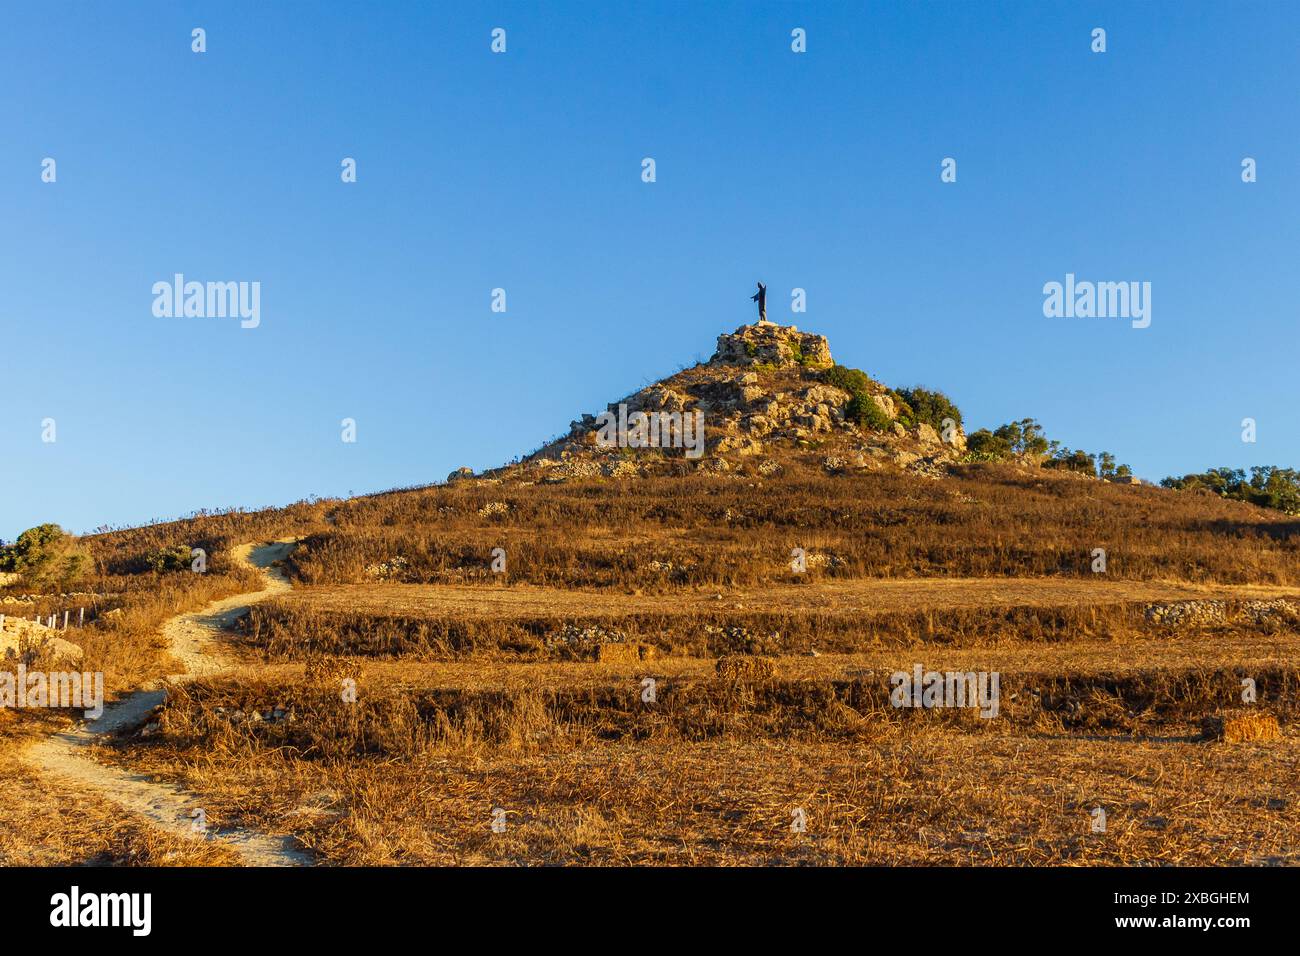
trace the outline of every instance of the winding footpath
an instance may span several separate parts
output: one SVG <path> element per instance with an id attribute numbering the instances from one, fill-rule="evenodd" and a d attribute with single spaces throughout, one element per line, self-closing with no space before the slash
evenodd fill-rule
<path id="1" fill-rule="evenodd" d="M 37 769 L 75 789 L 90 789 L 116 803 L 124 810 L 142 816 L 159 829 L 185 837 L 212 839 L 232 848 L 249 866 L 295 866 L 312 864 L 311 856 L 299 850 L 292 838 L 271 836 L 254 831 L 230 829 L 200 833 L 193 828 L 193 813 L 202 807 L 197 797 L 174 785 L 154 782 L 149 777 L 95 762 L 87 748 L 105 736 L 141 725 L 165 698 L 165 689 L 154 687 L 136 692 L 106 707 L 101 717 L 78 728 L 51 736 L 26 750 L 25 759 Z M 236 547 L 233 557 L 260 570 L 266 580 L 264 589 L 215 601 L 198 612 L 179 615 L 168 620 L 161 628 L 173 655 L 185 666 L 185 673 L 167 677 L 171 682 L 217 675 L 227 668 L 219 656 L 220 634 L 251 605 L 291 589 L 286 576 L 272 564 L 286 557 L 295 546 L 292 539 L 256 546 L 249 544 Z"/>

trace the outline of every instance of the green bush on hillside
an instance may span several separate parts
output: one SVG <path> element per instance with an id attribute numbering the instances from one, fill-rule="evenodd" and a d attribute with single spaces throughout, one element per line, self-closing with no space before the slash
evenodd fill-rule
<path id="1" fill-rule="evenodd" d="M 17 573 L 26 585 L 34 587 L 63 586 L 78 578 L 90 567 L 89 558 L 81 544 L 55 523 L 47 523 L 25 530 L 13 544 L 0 548 L 0 571 Z"/>
<path id="2" fill-rule="evenodd" d="M 1224 498 L 1242 501 L 1283 511 L 1288 514 L 1300 514 L 1300 471 L 1274 466 L 1253 466 L 1248 477 L 1245 470 L 1223 467 L 1179 477 L 1168 477 L 1160 482 L 1163 487 L 1181 490 L 1207 489 Z"/>
<path id="3" fill-rule="evenodd" d="M 159 548 L 147 554 L 144 559 L 145 566 L 156 573 L 164 573 L 180 571 L 187 571 L 191 569 L 191 548 L 186 545 L 178 545 L 171 547 Z"/>
<path id="4" fill-rule="evenodd" d="M 895 406 L 895 420 L 906 428 L 913 428 L 917 422 L 915 411 L 899 392 L 889 388 L 887 394 L 893 399 Z"/>
<path id="5" fill-rule="evenodd" d="M 1015 456 L 1042 457 L 1047 455 L 1051 447 L 1040 424 L 1030 417 L 1005 424 L 992 431 L 981 429 L 968 436 L 967 443 L 968 454 L 975 460 L 990 461 L 1003 461 Z"/>
<path id="6" fill-rule="evenodd" d="M 950 419 L 959 427 L 962 423 L 962 416 L 960 410 L 944 393 L 919 386 L 909 388 L 896 390 L 912 412 L 915 423 L 927 423 L 937 431 L 943 431 L 945 419 Z"/>
<path id="7" fill-rule="evenodd" d="M 834 365 L 823 373 L 823 381 L 850 394 L 851 398 L 844 408 L 846 418 L 859 426 L 882 432 L 891 426 L 892 420 L 872 397 L 871 386 L 875 384 L 869 376 L 860 370 L 838 365 Z"/>
<path id="8" fill-rule="evenodd" d="M 856 395 L 860 393 L 868 393 L 873 381 L 868 375 L 860 370 L 836 364 L 823 373 L 823 381 L 832 386 L 847 392 L 851 395 Z"/>
<path id="9" fill-rule="evenodd" d="M 847 418 L 862 427 L 866 427 L 876 431 L 883 431 L 889 428 L 893 421 L 873 398 L 867 394 L 855 394 L 845 408 L 845 414 Z"/>
<path id="10" fill-rule="evenodd" d="M 1093 475 L 1098 474 L 1096 457 L 1082 450 L 1073 450 L 1063 447 L 1056 450 L 1055 454 L 1043 463 L 1043 467 L 1065 470 Z"/>

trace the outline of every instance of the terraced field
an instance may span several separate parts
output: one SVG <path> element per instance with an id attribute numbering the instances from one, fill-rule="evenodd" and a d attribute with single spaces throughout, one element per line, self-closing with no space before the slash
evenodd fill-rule
<path id="1" fill-rule="evenodd" d="M 98 538 L 95 545 L 134 627 L 143 628 L 165 587 L 172 614 L 252 589 L 237 557 L 250 541 L 296 538 L 281 567 L 292 586 L 221 618 L 231 628 L 198 649 L 221 663 L 189 668 L 148 723 L 87 747 L 96 762 L 170 786 L 207 815 L 212 861 L 230 861 L 213 836 L 263 834 L 315 864 L 1272 864 L 1298 863 L 1300 576 L 1295 519 L 1217 500 L 1006 469 L 970 468 L 933 483 L 883 474 L 831 477 L 789 461 L 782 480 L 756 481 L 745 475 L 537 486 L 489 479 L 246 516 L 215 516 Z M 923 673 L 998 680 L 996 708 L 899 706 L 896 676 Z M 164 654 L 106 631 L 88 650 L 118 676 L 116 687 L 177 670 Z M 196 540 L 210 546 L 215 572 L 209 580 L 138 574 L 140 552 Z M 110 859 L 159 859 L 146 821 L 115 836 Z M 1252 740 L 1214 729 L 1245 714 L 1281 730 Z M 1108 546 L 1109 570 L 1092 573 L 1088 558 L 1098 541 Z M 788 565 L 792 546 L 811 558 L 802 575 Z M 21 837 L 4 848 L 13 860 L 27 859 Z M 498 545 L 509 570 L 491 570 Z"/>
<path id="2" fill-rule="evenodd" d="M 866 620 L 875 615 L 901 611 L 949 609 L 1110 605 L 1134 602 L 1164 602 L 1198 600 L 1264 600 L 1282 597 L 1300 597 L 1300 587 L 1256 585 L 1219 586 L 1178 582 L 1142 582 L 1071 578 L 927 578 L 825 581 L 813 586 L 790 585 L 767 588 L 742 588 L 713 593 L 687 592 L 677 589 L 638 594 L 612 594 L 592 589 L 567 589 L 524 586 L 487 588 L 468 585 L 416 585 L 384 584 L 302 588 L 281 602 L 284 606 L 330 612 L 364 611 L 377 614 L 490 619 L 523 619 L 557 614 L 566 618 L 633 616 L 647 614 L 692 618 L 719 608 L 764 613 L 822 611 Z"/>

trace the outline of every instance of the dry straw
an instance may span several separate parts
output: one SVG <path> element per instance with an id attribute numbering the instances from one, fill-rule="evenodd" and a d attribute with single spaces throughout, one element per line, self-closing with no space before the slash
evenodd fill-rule
<path id="1" fill-rule="evenodd" d="M 1274 715 L 1260 711 L 1246 711 L 1240 713 L 1208 716 L 1202 720 L 1202 740 L 1229 743 L 1241 743 L 1264 742 L 1279 740 L 1282 736 L 1279 722 Z"/>

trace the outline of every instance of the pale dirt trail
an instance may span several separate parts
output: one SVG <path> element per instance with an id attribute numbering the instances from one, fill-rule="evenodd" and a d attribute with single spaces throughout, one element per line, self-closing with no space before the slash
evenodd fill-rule
<path id="1" fill-rule="evenodd" d="M 194 830 L 193 812 L 202 808 L 198 798 L 174 785 L 157 783 L 147 777 L 96 762 L 85 749 L 99 738 L 143 723 L 164 698 L 164 689 L 152 688 L 137 692 L 107 706 L 102 716 L 77 729 L 57 734 L 29 748 L 24 755 L 28 762 L 71 787 L 93 789 L 128 811 L 143 816 L 160 829 L 183 836 L 198 838 L 202 835 Z M 179 615 L 167 621 L 162 629 L 169 642 L 171 652 L 185 667 L 185 673 L 168 677 L 175 681 L 217 674 L 226 668 L 219 656 L 219 633 L 250 605 L 291 589 L 284 573 L 270 565 L 286 556 L 294 547 L 293 541 L 281 541 L 260 546 L 243 545 L 235 550 L 234 557 L 261 570 L 266 580 L 264 589 L 219 600 L 198 612 Z M 209 831 L 206 836 L 233 848 L 248 866 L 309 866 L 311 857 L 294 848 L 294 840 L 242 830 Z"/>

